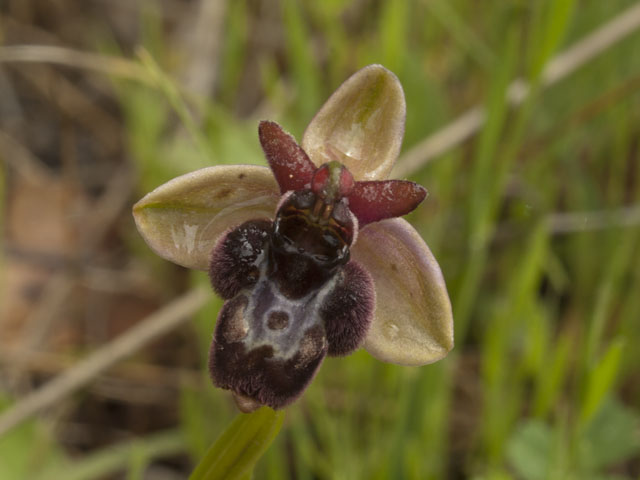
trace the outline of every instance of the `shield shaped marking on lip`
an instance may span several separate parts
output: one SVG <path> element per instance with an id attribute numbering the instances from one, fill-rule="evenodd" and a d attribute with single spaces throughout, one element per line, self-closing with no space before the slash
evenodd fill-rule
<path id="1" fill-rule="evenodd" d="M 219 387 L 229 389 L 242 398 L 248 398 L 273 408 L 281 408 L 293 402 L 305 389 L 316 373 L 327 352 L 327 339 L 319 314 L 320 305 L 330 286 L 301 299 L 286 299 L 267 278 L 262 278 L 255 287 L 226 302 L 220 313 L 210 356 L 210 370 L 214 383 Z"/>

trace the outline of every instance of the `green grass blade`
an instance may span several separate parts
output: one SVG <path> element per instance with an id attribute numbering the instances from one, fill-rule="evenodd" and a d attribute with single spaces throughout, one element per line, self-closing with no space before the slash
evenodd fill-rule
<path id="1" fill-rule="evenodd" d="M 573 13 L 575 4 L 575 0 L 554 0 L 548 3 L 548 9 L 540 38 L 536 40 L 537 45 L 532 56 L 532 66 L 530 74 L 532 79 L 538 78 L 542 71 L 546 63 L 556 50 L 564 37 Z"/>
<path id="2" fill-rule="evenodd" d="M 189 134 L 194 144 L 204 161 L 209 160 L 212 156 L 210 147 L 200 128 L 196 119 L 190 107 L 186 102 L 178 86 L 161 68 L 149 52 L 144 49 L 139 49 L 138 55 L 142 64 L 146 69 L 158 90 L 161 91 L 182 122 L 186 130 Z"/>
<path id="3" fill-rule="evenodd" d="M 392 71 L 399 73 L 403 63 L 403 59 L 407 51 L 407 45 L 406 38 L 409 31 L 408 21 L 409 17 L 409 6 L 410 2 L 399 2 L 391 0 L 385 2 L 382 14 L 380 18 L 382 21 L 380 26 L 381 52 L 383 64 Z"/>
<path id="4" fill-rule="evenodd" d="M 453 300 L 455 319 L 455 335 L 458 342 L 463 341 L 467 332 L 469 320 L 487 258 L 486 243 L 492 228 L 490 210 L 493 196 L 499 195 L 499 185 L 492 181 L 495 170 L 491 163 L 498 147 L 507 112 L 507 104 L 505 94 L 509 82 L 513 76 L 517 58 L 518 32 L 515 24 L 506 35 L 505 48 L 501 56 L 503 60 L 497 69 L 492 80 L 487 105 L 487 121 L 479 142 L 472 172 L 469 201 L 469 257 L 466 268 Z"/>
<path id="5" fill-rule="evenodd" d="M 580 418 L 583 424 L 587 424 L 598 410 L 605 396 L 612 388 L 615 382 L 620 367 L 625 344 L 624 339 L 618 338 L 612 342 L 608 349 L 602 357 L 601 361 L 594 367 L 589 375 L 585 394 L 580 413 Z"/>
<path id="6" fill-rule="evenodd" d="M 294 82 L 298 89 L 296 97 L 296 106 L 297 112 L 305 121 L 309 121 L 320 103 L 320 77 L 318 69 L 315 63 L 315 57 L 311 49 L 312 44 L 309 32 L 302 13 L 302 4 L 292 0 L 284 0 L 282 4 L 286 41 L 287 54 Z"/>
<path id="7" fill-rule="evenodd" d="M 486 43 L 475 33 L 458 13 L 455 8 L 452 2 L 440 0 L 434 1 L 425 1 L 424 4 L 437 19 L 450 33 L 454 40 L 459 46 L 463 50 L 483 67 L 487 69 L 493 66 L 496 60 L 496 56 Z"/>

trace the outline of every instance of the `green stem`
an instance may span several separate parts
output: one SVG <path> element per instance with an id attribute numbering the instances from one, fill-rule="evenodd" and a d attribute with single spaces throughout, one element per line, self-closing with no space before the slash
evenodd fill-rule
<path id="1" fill-rule="evenodd" d="M 243 480 L 251 478 L 251 474 L 255 465 L 275 438 L 280 430 L 284 419 L 284 411 L 275 411 L 267 407 L 263 407 L 250 414 L 239 414 L 227 429 L 209 449 L 191 475 L 189 480 Z"/>

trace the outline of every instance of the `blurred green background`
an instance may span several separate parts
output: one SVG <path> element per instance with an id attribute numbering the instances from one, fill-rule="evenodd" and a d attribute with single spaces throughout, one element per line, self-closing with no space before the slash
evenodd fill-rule
<path id="1" fill-rule="evenodd" d="M 304 397 L 288 410 L 283 430 L 255 470 L 255 479 L 640 479 L 640 69 L 640 33 L 632 32 L 550 86 L 543 70 L 551 59 L 635 5 L 629 0 L 407 0 L 300 1 L 288 0 L 175 0 L 139 1 L 4 0 L 0 6 L 0 140 L 3 240 L 3 291 L 0 327 L 0 400 L 6 410 L 189 288 L 208 282 L 205 276 L 170 265 L 153 255 L 137 235 L 129 211 L 136 199 L 172 177 L 204 166 L 226 163 L 264 163 L 257 137 L 258 120 L 276 120 L 297 137 L 329 94 L 355 70 L 379 62 L 397 74 L 405 90 L 408 111 L 404 148 L 396 171 L 424 185 L 431 195 L 410 218 L 441 264 L 453 304 L 457 347 L 444 361 L 413 369 L 383 364 L 361 351 L 345 359 L 328 359 Z M 228 394 L 211 387 L 204 366 L 220 300 L 212 298 L 187 324 L 149 345 L 0 438 L 0 479 L 183 478 L 236 414 Z M 484 107 L 484 120 L 473 134 L 430 157 L 422 142 L 473 107 Z M 530 95 L 514 109 L 505 98 L 509 84 L 517 78 L 531 85 Z M 638 5 L 626 18 L 639 17 Z"/>

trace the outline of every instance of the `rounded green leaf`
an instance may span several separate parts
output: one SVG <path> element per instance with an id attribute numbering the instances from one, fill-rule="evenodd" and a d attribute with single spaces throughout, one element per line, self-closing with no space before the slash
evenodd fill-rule
<path id="1" fill-rule="evenodd" d="M 280 196 L 278 186 L 270 170 L 260 166 L 238 165 L 208 167 L 176 178 L 159 187 L 140 200 L 133 208 L 133 213 L 138 230 L 149 246 L 160 256 L 185 267 L 204 270 L 208 269 L 211 251 L 222 234 L 230 228 L 252 219 L 273 217 Z"/>
<path id="2" fill-rule="evenodd" d="M 409 223 L 402 219 L 389 219 L 367 225 L 359 234 L 357 242 L 352 249 L 352 258 L 365 266 L 373 278 L 376 292 L 376 303 L 374 319 L 364 345 L 367 351 L 382 361 L 411 366 L 429 364 L 441 359 L 453 348 L 453 319 L 450 301 L 439 265 L 422 238 Z"/>
<path id="3" fill-rule="evenodd" d="M 358 71 L 343 83 L 326 102 L 307 127 L 302 140 L 302 147 L 317 166 L 335 159 L 346 165 L 357 180 L 374 180 L 387 178 L 399 154 L 403 137 L 406 112 L 404 93 L 397 77 L 381 65 L 370 65 Z"/>

